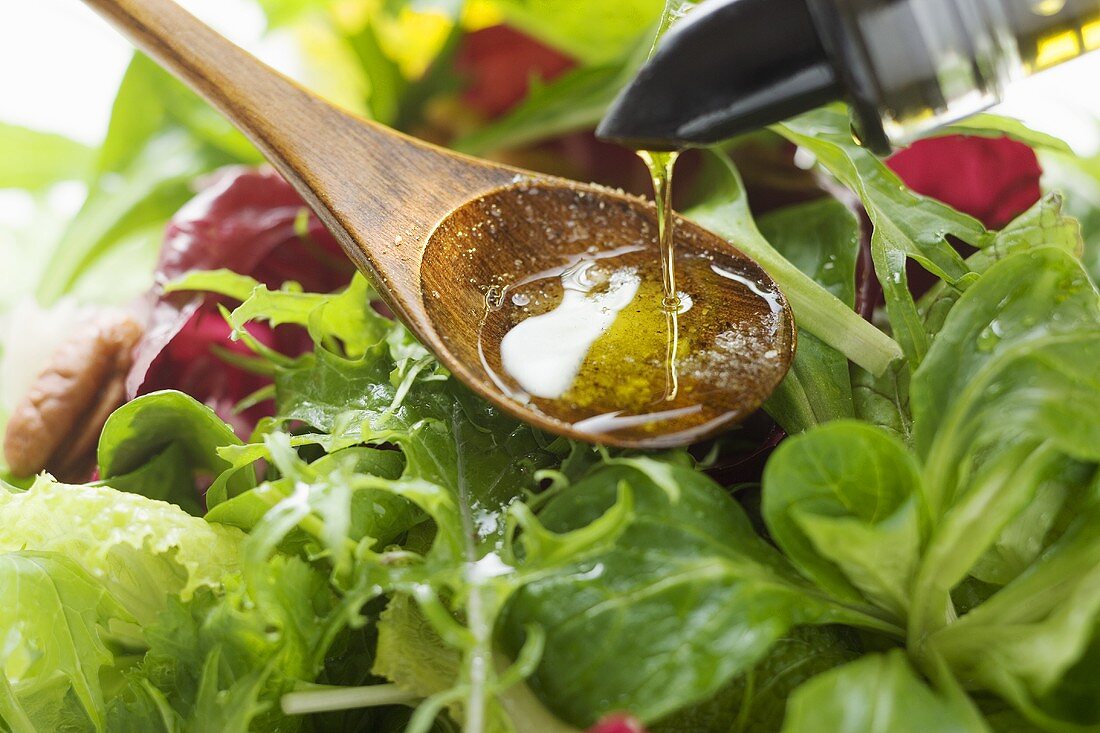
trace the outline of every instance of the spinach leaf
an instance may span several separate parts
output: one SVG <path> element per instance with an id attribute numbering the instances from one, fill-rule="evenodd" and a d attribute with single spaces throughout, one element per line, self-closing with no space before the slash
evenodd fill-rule
<path id="1" fill-rule="evenodd" d="M 788 698 L 797 687 L 819 674 L 857 658 L 859 654 L 859 645 L 853 634 L 838 626 L 796 627 L 776 642 L 767 655 L 752 669 L 727 685 L 709 700 L 679 711 L 648 727 L 652 733 L 765 733 L 779 730 L 782 725 Z"/>
<path id="2" fill-rule="evenodd" d="M 101 475 L 107 482 L 116 477 L 123 477 L 127 489 L 156 498 L 170 498 L 193 506 L 197 494 L 194 479 L 217 479 L 211 490 L 216 497 L 227 488 L 232 494 L 241 492 L 257 483 L 251 466 L 236 467 L 218 455 L 218 448 L 242 445 L 231 429 L 208 407 L 178 391 L 160 391 L 141 396 L 119 408 L 108 419 L 100 435 L 98 458 Z M 135 473 L 174 447 L 185 461 L 174 464 L 179 471 L 174 475 L 176 480 L 191 474 L 190 491 L 180 490 L 172 496 L 164 496 L 164 487 L 144 482 L 159 479 L 159 471 L 142 475 Z"/>
<path id="3" fill-rule="evenodd" d="M 849 664 L 818 676 L 795 691 L 790 700 L 782 733 L 808 733 L 827 730 L 833 733 L 925 733 L 929 731 L 940 733 L 982 733 L 988 730 L 975 713 L 951 699 L 937 694 L 920 679 L 899 650 L 885 654 L 869 655 Z"/>
<path id="4" fill-rule="evenodd" d="M 920 470 L 910 451 L 889 433 L 857 421 L 837 421 L 784 441 L 767 464 L 763 479 L 763 513 L 771 536 L 805 575 L 837 597 L 854 603 L 866 600 L 890 612 L 895 619 L 903 619 L 907 612 L 910 586 L 928 530 L 929 520 L 922 492 Z"/>
<path id="5" fill-rule="evenodd" d="M 570 723 L 587 726 L 611 711 L 625 708 L 646 722 L 659 718 L 686 704 L 708 698 L 734 677 L 749 671 L 796 625 L 844 622 L 884 630 L 892 628 L 865 606 L 835 604 L 802 582 L 775 551 L 756 535 L 741 508 L 705 476 L 686 468 L 624 459 L 599 468 L 549 501 L 538 517 L 552 532 L 574 531 L 608 511 L 626 485 L 634 498 L 634 518 L 611 547 L 580 557 L 525 585 L 510 602 L 501 628 L 506 649 L 515 653 L 522 645 L 527 628 L 539 626 L 547 635 L 543 655 L 528 684 L 552 710 Z M 675 495 L 660 486 L 665 482 L 675 487 Z"/>

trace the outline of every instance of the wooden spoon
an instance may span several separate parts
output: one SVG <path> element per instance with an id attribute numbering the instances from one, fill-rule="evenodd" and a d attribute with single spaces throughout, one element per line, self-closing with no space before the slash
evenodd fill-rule
<path id="1" fill-rule="evenodd" d="M 785 375 L 794 353 L 794 328 L 790 310 L 776 286 L 758 265 L 720 238 L 684 220 L 677 220 L 679 250 L 702 262 L 716 259 L 750 285 L 708 306 L 722 317 L 723 334 L 754 334 L 717 381 L 699 376 L 693 396 L 700 409 L 678 412 L 675 421 L 643 424 L 613 412 L 606 421 L 608 401 L 600 399 L 586 407 L 536 400 L 502 383 L 484 343 L 487 295 L 531 273 L 564 266 L 585 249 L 602 252 L 624 244 L 655 248 L 656 214 L 651 203 L 601 188 L 549 177 L 465 156 L 415 139 L 343 111 L 314 96 L 214 32 L 170 0 L 85 0 L 139 47 L 198 93 L 242 130 L 315 211 L 396 314 L 444 364 L 473 391 L 517 417 L 551 432 L 596 442 L 629 447 L 667 446 L 699 440 L 757 409 Z M 490 338 L 501 338 L 500 326 L 487 329 Z"/>

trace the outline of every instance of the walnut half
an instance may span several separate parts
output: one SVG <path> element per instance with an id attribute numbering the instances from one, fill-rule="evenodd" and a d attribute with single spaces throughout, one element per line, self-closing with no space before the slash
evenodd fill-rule
<path id="1" fill-rule="evenodd" d="M 94 453 L 100 431 L 110 413 L 124 401 L 124 379 L 132 361 L 132 351 L 142 332 L 142 327 L 128 314 L 113 311 L 103 313 L 77 327 L 71 336 L 55 350 L 48 365 L 37 378 L 9 418 L 3 443 L 4 457 L 13 474 L 26 477 L 47 469 L 61 480 L 79 481 L 87 478 L 95 463 Z"/>

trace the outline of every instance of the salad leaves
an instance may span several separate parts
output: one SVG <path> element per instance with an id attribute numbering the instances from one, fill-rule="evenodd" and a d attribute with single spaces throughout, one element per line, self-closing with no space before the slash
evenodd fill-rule
<path id="1" fill-rule="evenodd" d="M 0 183 L 40 191 L 61 179 L 87 180 L 90 195 L 56 243 L 37 293 L 44 304 L 66 295 L 118 303 L 146 287 L 169 219 L 128 399 L 102 426 L 96 475 L 83 485 L 62 485 L 45 474 L 0 486 L 0 731 L 464 731 L 484 733 L 648 730 L 655 733 L 852 731 L 1077 731 L 1098 729 L 1100 426 L 1100 297 L 1096 285 L 1095 166 L 1016 122 L 985 115 L 948 130 L 952 147 L 1007 137 L 1030 148 L 1061 187 L 1006 214 L 1001 229 L 905 186 L 906 166 L 889 167 L 851 141 L 847 111 L 835 105 L 698 154 L 683 211 L 759 260 L 785 287 L 801 330 L 794 367 L 765 408 L 789 436 L 758 471 L 746 462 L 732 487 L 707 476 L 749 428 L 694 450 L 644 454 L 605 450 L 540 434 L 469 394 L 384 308 L 366 280 L 343 265 L 334 241 L 271 171 L 221 166 L 260 163 L 253 149 L 204 105 L 140 56 L 121 86 L 108 138 L 97 152 L 29 131 L 0 127 L 0 136 L 50 152 Z M 380 120 L 485 155 L 543 143 L 577 175 L 597 179 L 607 162 L 584 135 L 621 84 L 687 4 L 640 2 L 596 8 L 608 22 L 591 22 L 592 3 L 494 0 L 461 8 L 400 3 L 333 5 L 264 1 L 271 26 L 331 47 L 331 95 Z M 498 83 L 520 96 L 483 103 L 464 95 L 463 67 L 491 79 L 466 43 L 489 30 L 494 42 L 539 43 L 544 64 Z M 770 150 L 769 171 L 738 165 L 757 145 Z M 781 166 L 799 185 L 775 186 Z M 788 164 L 795 145 L 806 172 Z"/>

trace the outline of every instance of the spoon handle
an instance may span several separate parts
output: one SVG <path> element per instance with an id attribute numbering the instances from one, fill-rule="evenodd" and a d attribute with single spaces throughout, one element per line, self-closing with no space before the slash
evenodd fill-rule
<path id="1" fill-rule="evenodd" d="M 340 110 L 297 85 L 206 26 L 171 0 L 84 0 L 134 43 L 221 112 L 250 139 L 321 217 L 359 268 L 371 275 L 400 316 L 419 309 L 419 266 L 424 242 L 438 221 L 473 196 L 510 182 L 515 170 L 452 153 Z"/>

